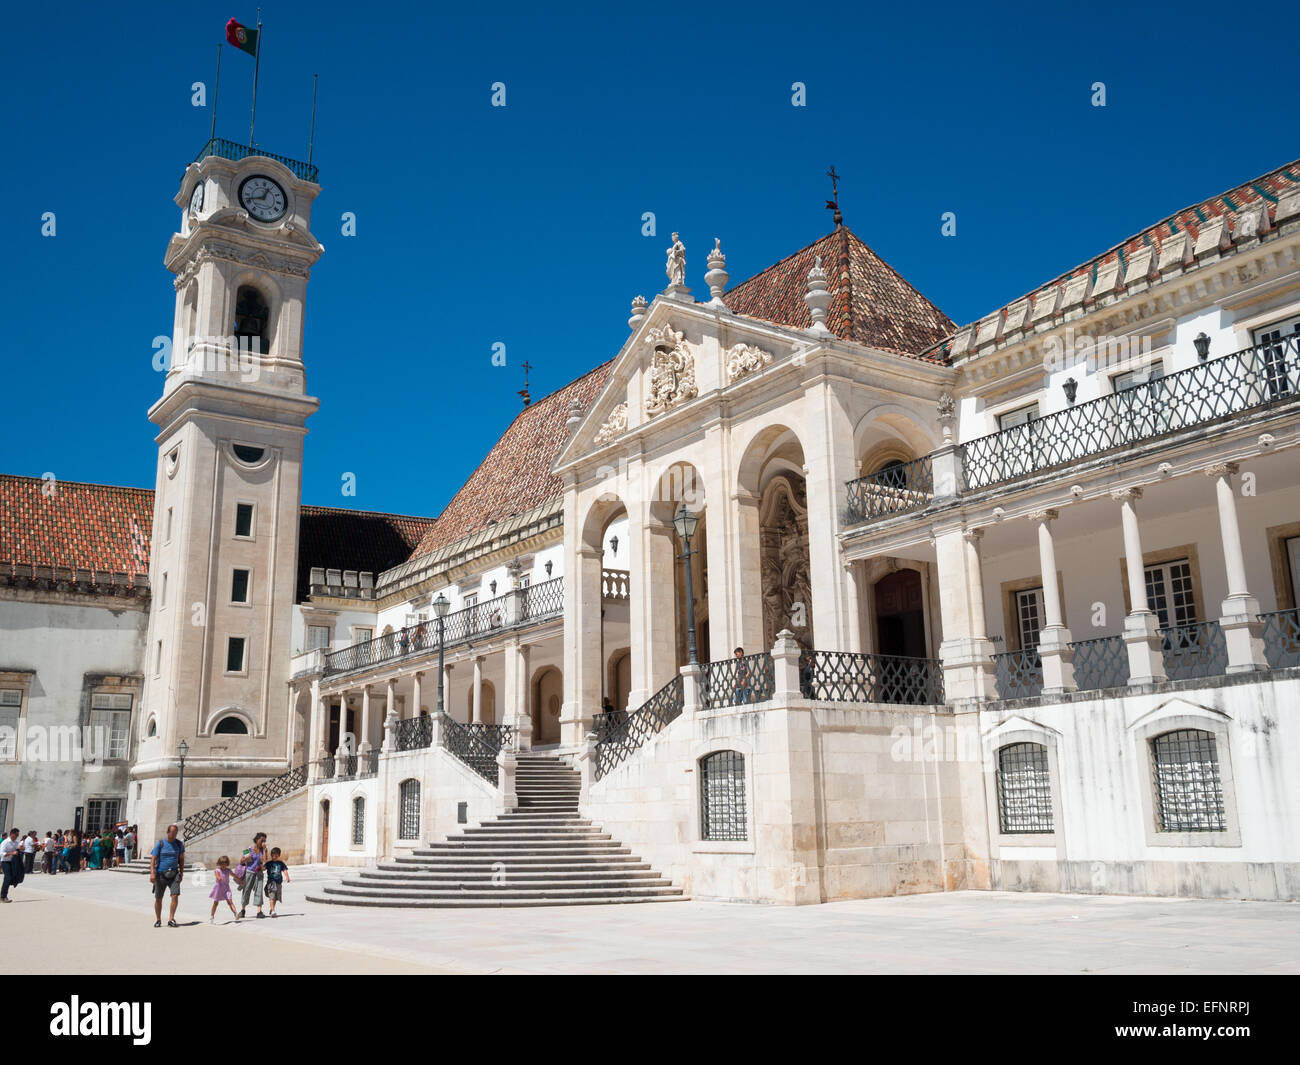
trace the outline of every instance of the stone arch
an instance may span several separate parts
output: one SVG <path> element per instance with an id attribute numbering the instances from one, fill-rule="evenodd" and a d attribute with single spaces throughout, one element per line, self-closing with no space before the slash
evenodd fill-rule
<path id="1" fill-rule="evenodd" d="M 533 725 L 533 745 L 540 745 L 560 742 L 560 714 L 564 699 L 563 676 L 561 670 L 552 664 L 538 668 L 534 673 L 530 684 L 531 710 Z"/>
<path id="2" fill-rule="evenodd" d="M 898 404 L 880 404 L 868 411 L 857 423 L 854 430 L 854 452 L 860 477 L 876 472 L 887 463 L 895 461 L 906 462 L 930 453 L 938 446 L 939 440 L 937 433 L 927 426 L 922 416 L 914 410 Z"/>
<path id="3" fill-rule="evenodd" d="M 218 734 L 218 728 L 224 724 L 226 728 L 219 734 L 228 735 L 255 735 L 255 721 L 249 712 L 240 707 L 232 706 L 226 706 L 218 709 L 210 715 L 204 732 L 209 735 Z M 242 732 L 235 730 L 235 726 L 227 723 L 235 720 L 244 727 Z"/>

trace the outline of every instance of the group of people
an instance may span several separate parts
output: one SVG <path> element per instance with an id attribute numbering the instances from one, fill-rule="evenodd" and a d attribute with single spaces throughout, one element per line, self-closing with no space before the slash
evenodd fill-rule
<path id="1" fill-rule="evenodd" d="M 267 848 L 267 833 L 258 832 L 233 869 L 228 855 L 221 855 L 213 871 L 215 883 L 209 897 L 212 901 L 209 922 L 214 923 L 219 904 L 224 901 L 235 916 L 235 922 L 242 921 L 251 902 L 256 910 L 256 919 L 268 917 L 262 908 L 269 899 L 269 917 L 277 917 L 276 906 L 283 898 L 283 885 L 290 881 L 287 864 L 282 860 L 280 848 Z M 151 852 L 150 879 L 154 896 L 155 928 L 162 926 L 162 898 L 170 891 L 171 898 L 167 927 L 178 927 L 175 917 L 185 871 L 184 842 L 179 839 L 177 825 L 169 825 L 165 837 L 156 842 Z M 241 905 L 236 911 L 233 894 L 238 889 Z"/>
<path id="2" fill-rule="evenodd" d="M 36 872 L 36 859 L 40 856 L 42 873 L 52 875 L 95 869 L 113 868 L 130 862 L 136 846 L 136 826 L 121 826 L 98 833 L 66 829 L 47 832 L 43 841 L 39 839 L 36 830 L 30 830 L 23 836 L 17 828 L 11 829 L 0 845 L 3 859 L 3 887 L 0 891 L 0 902 L 10 902 L 9 889 L 21 883 L 26 875 Z"/>

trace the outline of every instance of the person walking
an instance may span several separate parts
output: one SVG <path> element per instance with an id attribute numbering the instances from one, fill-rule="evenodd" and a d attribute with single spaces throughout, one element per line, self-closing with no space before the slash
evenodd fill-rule
<path id="1" fill-rule="evenodd" d="M 30 830 L 23 840 L 24 862 L 24 875 L 33 874 L 35 870 L 34 866 L 36 853 L 39 845 L 36 830 Z"/>
<path id="2" fill-rule="evenodd" d="M 245 917 L 250 897 L 257 910 L 257 918 L 262 919 L 266 915 L 262 912 L 263 900 L 264 869 L 267 856 L 265 844 L 267 835 L 260 832 L 255 835 L 252 848 L 245 852 L 242 863 L 244 871 L 241 895 L 241 907 L 238 915 L 241 919 Z"/>
<path id="3" fill-rule="evenodd" d="M 266 863 L 266 896 L 270 900 L 269 909 L 271 918 L 277 917 L 276 909 L 277 903 L 283 899 L 283 884 L 290 881 L 287 864 L 281 860 L 281 850 L 277 848 L 271 848 L 269 855 L 270 860 Z"/>
<path id="4" fill-rule="evenodd" d="M 133 858 L 137 844 L 137 831 L 136 826 L 132 825 L 127 827 L 123 837 L 125 860 L 129 863 Z"/>
<path id="5" fill-rule="evenodd" d="M 10 887 L 21 883 L 22 844 L 19 840 L 19 829 L 12 829 L 0 845 L 0 864 L 3 868 L 3 885 L 0 889 L 0 903 L 8 903 L 12 901 L 8 896 Z"/>
<path id="6" fill-rule="evenodd" d="M 43 847 L 43 864 L 44 872 L 48 875 L 55 875 L 57 871 L 58 857 L 58 848 L 56 840 L 52 832 L 47 832 Z"/>
<path id="7" fill-rule="evenodd" d="M 167 827 L 165 838 L 158 840 L 151 851 L 150 876 L 154 896 L 155 928 L 161 927 L 162 897 L 170 889 L 171 897 L 168 924 L 170 928 L 178 927 L 175 918 L 184 871 L 184 843 L 178 837 L 179 828 L 175 823 Z"/>
<path id="8" fill-rule="evenodd" d="M 225 901 L 234 915 L 237 923 L 240 919 L 240 915 L 235 909 L 232 895 L 230 861 L 228 856 L 223 855 L 218 859 L 214 874 L 215 884 L 209 896 L 213 901 L 210 913 L 210 924 L 215 922 L 215 914 L 221 901 Z"/>
<path id="9" fill-rule="evenodd" d="M 114 845 L 115 849 L 115 865 L 119 867 L 125 865 L 125 855 L 124 842 L 125 828 L 118 828 L 115 833 Z"/>

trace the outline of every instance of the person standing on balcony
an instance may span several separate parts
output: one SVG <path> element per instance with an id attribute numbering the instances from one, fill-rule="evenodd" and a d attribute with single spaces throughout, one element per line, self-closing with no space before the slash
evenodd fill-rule
<path id="1" fill-rule="evenodd" d="M 737 662 L 735 680 L 735 705 L 747 704 L 752 701 L 752 686 L 750 682 L 750 669 L 745 657 L 743 647 L 736 647 L 732 655 Z"/>

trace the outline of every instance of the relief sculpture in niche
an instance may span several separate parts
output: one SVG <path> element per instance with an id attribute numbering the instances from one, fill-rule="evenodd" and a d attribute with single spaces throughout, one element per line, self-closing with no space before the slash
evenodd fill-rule
<path id="1" fill-rule="evenodd" d="M 656 415 L 685 400 L 693 398 L 698 394 L 695 379 L 694 357 L 684 339 L 684 335 L 667 324 L 651 329 L 645 341 L 654 348 L 650 366 L 645 411 L 647 416 Z"/>
<path id="2" fill-rule="evenodd" d="M 774 478 L 764 490 L 760 510 L 760 528 L 764 637 L 764 650 L 772 647 L 780 630 L 789 628 L 803 647 L 813 648 L 812 609 L 808 521 L 805 487 L 802 478 L 781 475 Z"/>

